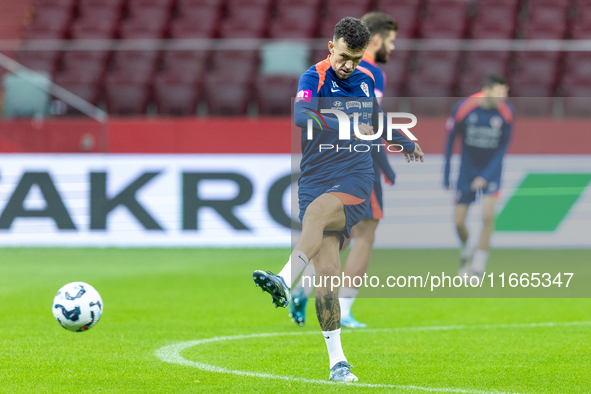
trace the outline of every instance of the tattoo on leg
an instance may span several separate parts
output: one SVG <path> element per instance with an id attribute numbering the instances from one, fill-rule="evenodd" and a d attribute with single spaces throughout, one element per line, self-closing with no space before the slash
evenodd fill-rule
<path id="1" fill-rule="evenodd" d="M 315 304 L 317 317 L 321 328 L 324 331 L 332 331 L 340 328 L 340 306 L 337 292 L 328 292 L 328 294 L 321 296 L 316 295 Z"/>

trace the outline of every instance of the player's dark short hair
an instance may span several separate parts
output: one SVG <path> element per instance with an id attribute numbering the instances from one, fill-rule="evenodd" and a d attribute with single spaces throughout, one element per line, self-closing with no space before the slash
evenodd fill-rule
<path id="1" fill-rule="evenodd" d="M 506 79 L 502 76 L 498 74 L 488 74 L 483 77 L 482 84 L 483 89 L 485 87 L 490 88 L 494 86 L 495 85 L 508 85 Z"/>
<path id="2" fill-rule="evenodd" d="M 382 12 L 377 11 L 365 14 L 361 19 L 367 26 L 370 32 L 370 36 L 375 36 L 373 35 L 379 34 L 383 37 L 387 37 L 390 33 L 390 31 L 398 32 L 398 25 L 396 21 L 390 16 Z"/>
<path id="3" fill-rule="evenodd" d="M 342 37 L 348 48 L 355 50 L 356 49 L 365 49 L 368 45 L 371 37 L 369 29 L 362 20 L 351 17 L 345 17 L 338 22 L 335 26 L 334 34 L 333 38 L 334 42 L 338 41 Z"/>

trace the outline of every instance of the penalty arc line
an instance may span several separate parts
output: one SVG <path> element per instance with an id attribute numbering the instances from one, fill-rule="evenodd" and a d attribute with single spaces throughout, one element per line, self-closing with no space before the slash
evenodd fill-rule
<path id="1" fill-rule="evenodd" d="M 306 331 L 304 332 L 282 332 L 216 337 L 179 343 L 165 346 L 155 351 L 155 355 L 164 362 L 197 368 L 209 372 L 231 374 L 235 375 L 288 381 L 295 382 L 332 385 L 341 383 L 324 380 L 275 375 L 272 374 L 235 370 L 184 359 L 180 354 L 185 349 L 207 343 L 235 340 L 293 335 L 304 335 L 319 334 L 315 331 Z M 556 322 L 513 324 L 479 325 L 432 326 L 418 327 L 407 327 L 372 329 L 343 330 L 342 333 L 362 333 L 395 332 L 443 331 L 472 329 L 517 328 L 559 327 L 570 326 L 586 326 L 591 325 L 591 321 L 581 322 Z M 419 390 L 427 392 L 476 394 L 510 394 L 496 391 L 487 391 L 456 388 L 443 388 L 406 385 L 360 383 L 349 383 L 346 387 L 387 388 L 394 388 L 410 390 Z"/>

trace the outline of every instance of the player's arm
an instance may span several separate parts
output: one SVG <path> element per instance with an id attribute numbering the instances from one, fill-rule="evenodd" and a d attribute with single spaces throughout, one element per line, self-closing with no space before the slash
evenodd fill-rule
<path id="1" fill-rule="evenodd" d="M 294 102 L 294 121 L 296 125 L 301 128 L 307 128 L 308 120 L 312 119 L 313 128 L 315 132 L 339 132 L 339 124 L 338 119 L 330 114 L 322 114 L 322 119 L 320 119 L 317 113 L 320 113 L 319 104 L 320 99 L 317 93 L 318 85 L 318 77 L 313 75 L 305 74 L 299 79 L 298 90 Z M 325 121 L 327 126 L 320 127 L 317 122 L 316 118 L 323 126 Z"/>
<path id="2" fill-rule="evenodd" d="M 499 169 L 502 164 L 502 160 L 505 154 L 510 140 L 512 129 L 512 123 L 505 123 L 503 126 L 503 132 L 498 146 L 489 162 L 482 172 L 478 175 L 488 182 L 487 183 L 491 181 L 494 173 Z"/>
<path id="3" fill-rule="evenodd" d="M 455 121 L 455 109 L 448 119 L 446 124 L 447 136 L 447 140 L 445 150 L 444 182 L 444 186 L 448 189 L 450 188 L 450 181 L 451 159 L 453 148 L 454 141 L 462 124 Z"/>
<path id="4" fill-rule="evenodd" d="M 395 173 L 388 161 L 387 156 L 385 149 L 378 149 L 374 147 L 372 151 L 372 158 L 377 164 L 385 178 L 385 182 L 390 185 L 393 185 L 395 181 Z M 380 138 L 380 143 L 382 142 Z"/>

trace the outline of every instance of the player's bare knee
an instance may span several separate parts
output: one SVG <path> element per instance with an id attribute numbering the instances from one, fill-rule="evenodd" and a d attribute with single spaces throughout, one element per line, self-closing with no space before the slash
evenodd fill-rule
<path id="1" fill-rule="evenodd" d="M 463 218 L 458 218 L 456 217 L 455 221 L 455 225 L 457 229 L 463 229 L 467 226 L 465 226 L 465 222 Z"/>
<path id="2" fill-rule="evenodd" d="M 484 213 L 482 219 L 483 225 L 488 226 L 492 226 L 494 222 L 494 214 L 492 213 Z"/>

